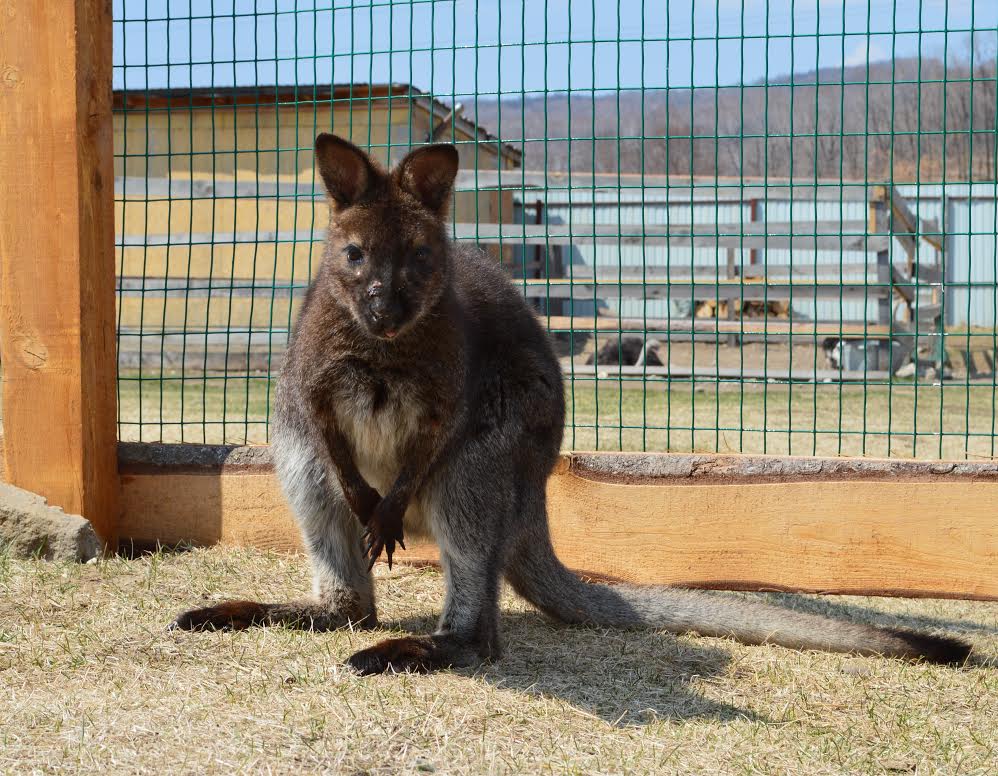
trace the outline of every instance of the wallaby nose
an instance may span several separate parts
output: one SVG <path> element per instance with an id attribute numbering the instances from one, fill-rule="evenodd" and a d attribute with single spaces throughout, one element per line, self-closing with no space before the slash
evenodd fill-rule
<path id="1" fill-rule="evenodd" d="M 369 304 L 369 308 L 372 315 L 377 319 L 383 318 L 387 311 L 388 304 L 383 297 L 374 297 Z"/>
<path id="2" fill-rule="evenodd" d="M 375 280 L 367 287 L 367 294 L 369 298 L 369 309 L 372 315 L 376 318 L 380 318 L 384 316 L 388 307 L 387 294 L 382 280 Z"/>

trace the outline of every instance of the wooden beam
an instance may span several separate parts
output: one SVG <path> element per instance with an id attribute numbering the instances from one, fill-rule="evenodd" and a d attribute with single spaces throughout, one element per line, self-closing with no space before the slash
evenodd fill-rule
<path id="1" fill-rule="evenodd" d="M 733 276 L 727 275 L 727 267 L 719 262 L 715 264 L 701 264 L 677 263 L 671 265 L 650 261 L 646 264 L 597 265 L 594 277 L 609 282 L 616 282 L 620 279 L 648 281 L 690 279 L 710 280 L 730 278 L 743 278 L 745 282 L 759 283 L 783 278 L 841 280 L 847 282 L 862 282 L 867 275 L 876 283 L 876 266 L 866 261 L 825 263 L 795 261 L 793 265 L 754 265 L 736 262 Z M 518 265 L 511 275 L 514 282 L 523 279 L 521 268 L 543 272 L 541 276 L 528 276 L 536 279 L 565 277 L 565 272 L 547 272 L 546 262 L 536 261 Z M 583 264 L 572 265 L 572 278 L 577 281 L 594 278 L 593 267 Z M 187 278 L 177 278 L 178 282 L 184 282 Z"/>
<path id="2" fill-rule="evenodd" d="M 913 237 L 917 235 L 928 242 L 937 250 L 943 250 L 943 244 L 939 230 L 939 225 L 937 221 L 920 220 L 911 210 L 903 196 L 898 192 L 896 186 L 887 186 L 884 195 L 889 198 L 892 214 L 898 220 L 905 231 Z"/>
<path id="3" fill-rule="evenodd" d="M 712 366 L 708 365 L 672 364 L 663 366 L 574 364 L 563 369 L 574 378 L 587 377 L 605 378 L 622 377 L 700 377 L 710 380 L 748 381 L 753 380 L 790 381 L 811 383 L 844 381 L 867 382 L 888 380 L 891 375 L 887 370 L 792 369 L 774 367 L 762 368 Z"/>
<path id="4" fill-rule="evenodd" d="M 735 264 L 733 268 L 722 265 L 666 266 L 661 264 L 602 266 L 597 267 L 595 277 L 599 282 L 610 284 L 622 282 L 658 283 L 688 285 L 691 279 L 704 283 L 724 282 L 729 285 L 753 284 L 757 286 L 788 279 L 801 285 L 846 283 L 863 284 L 865 275 L 869 274 L 871 283 L 878 284 L 875 264 L 853 262 L 842 264 L 818 264 L 772 265 L 768 267 Z M 268 302 L 272 299 L 304 299 L 309 284 L 307 279 L 278 278 L 274 280 L 264 275 L 261 260 L 256 277 L 161 276 L 118 275 L 116 288 L 120 298 L 171 298 L 184 300 L 194 298 L 251 298 Z M 570 279 L 562 272 L 550 272 L 552 282 L 591 283 L 594 278 L 593 268 L 585 265 L 574 265 Z M 509 276 L 514 283 L 523 283 L 522 264 Z M 892 283 L 921 284 L 926 278 L 919 277 L 916 282 L 899 275 Z M 529 270 L 546 270 L 544 262 L 530 262 L 524 266 Z M 528 280 L 537 283 L 547 282 L 547 277 L 529 276 Z M 735 249 L 727 249 L 729 256 Z"/>
<path id="5" fill-rule="evenodd" d="M 723 279 L 709 281 L 674 278 L 667 282 L 661 280 L 646 282 L 640 280 L 604 281 L 578 280 L 566 278 L 516 280 L 515 284 L 527 298 L 570 298 L 590 300 L 594 298 L 689 299 L 734 299 L 763 301 L 829 299 L 886 299 L 889 307 L 892 290 L 889 280 L 889 270 L 886 264 L 887 281 L 867 284 L 857 281 L 843 283 L 815 280 L 796 280 L 761 283 L 757 282 L 745 283 Z M 877 322 L 889 326 L 889 316 L 887 321 Z"/>
<path id="6" fill-rule="evenodd" d="M 890 264 L 889 269 L 892 287 L 893 289 L 910 307 L 915 300 L 915 284 L 911 278 L 904 273 L 904 271 L 894 264 Z"/>
<path id="7" fill-rule="evenodd" d="M 580 244 L 698 247 L 721 246 L 733 249 L 767 248 L 774 249 L 817 249 L 854 252 L 872 252 L 885 249 L 890 239 L 884 234 L 866 234 L 863 222 L 827 222 L 778 223 L 676 224 L 602 224 L 578 223 L 571 226 L 564 224 L 534 224 L 457 222 L 451 225 L 450 234 L 454 239 L 486 244 L 507 244 L 511 247 Z M 120 236 L 115 244 L 119 247 L 172 246 L 186 247 L 204 245 L 272 243 L 310 243 L 324 241 L 326 232 L 320 229 L 287 229 L 232 232 L 177 232 L 161 234 L 129 234 Z"/>
<path id="8" fill-rule="evenodd" d="M 592 207 L 592 203 L 584 201 L 585 189 L 601 189 L 651 192 L 657 203 L 701 201 L 747 202 L 752 200 L 785 199 L 808 201 L 868 201 L 867 183 L 836 180 L 812 182 L 790 182 L 784 179 L 694 178 L 660 175 L 543 171 L 462 169 L 458 173 L 454 190 L 458 192 L 500 188 L 509 191 L 525 191 L 532 196 L 537 188 L 567 192 L 568 186 L 581 192 L 574 206 Z M 286 198 L 323 200 L 325 195 L 320 186 L 288 180 L 235 181 L 125 176 L 114 178 L 117 196 L 142 198 L 163 197 L 198 199 L 245 197 L 265 199 Z M 983 187 L 985 197 L 990 195 L 990 189 Z"/>
<path id="9" fill-rule="evenodd" d="M 575 454 L 564 457 L 548 485 L 550 523 L 556 550 L 564 563 L 583 573 L 639 583 L 656 583 L 715 588 L 998 599 L 998 525 L 993 516 L 998 494 L 998 464 L 706 455 Z M 300 549 L 298 534 L 271 470 L 267 448 L 123 445 L 121 462 L 123 502 L 122 535 L 144 545 L 159 543 L 234 544 L 280 550 Z M 408 550 L 397 555 L 402 562 L 427 563 L 439 558 L 433 542 L 413 538 Z"/>
<path id="10" fill-rule="evenodd" d="M 548 316 L 540 315 L 540 322 L 551 331 L 572 331 L 586 333 L 595 331 L 610 333 L 643 333 L 668 335 L 680 333 L 755 335 L 767 336 L 864 337 L 906 336 L 911 333 L 913 326 L 906 322 L 895 322 L 893 327 L 860 322 L 836 321 L 797 321 L 765 319 L 761 318 L 728 320 L 677 318 L 673 319 L 655 318 L 629 318 L 570 316 Z"/>
<path id="11" fill-rule="evenodd" d="M 529 224 L 517 223 L 456 223 L 452 225 L 452 235 L 459 239 L 474 239 L 480 242 L 508 241 L 512 244 L 544 245 L 546 241 L 559 243 L 572 242 L 598 242 L 604 244 L 660 244 L 665 240 L 711 240 L 715 245 L 720 239 L 738 248 L 740 241 L 746 248 L 763 240 L 775 241 L 779 238 L 818 239 L 820 245 L 849 250 L 867 250 L 865 242 L 871 240 L 875 247 L 886 240 L 885 235 L 868 234 L 865 221 L 703 223 L 642 224 L 638 223 L 587 223 L 583 221 L 574 224 L 554 223 Z"/>
<path id="12" fill-rule="evenodd" d="M 66 511 L 87 517 L 107 544 L 114 545 L 117 530 L 118 490 L 116 463 L 113 188 L 111 94 L 112 73 L 112 5 L 104 0 L 66 0 L 59 2 L 6 4 L 2 28 L 3 78 L 0 87 L 0 114 L 4 117 L 0 139 L 0 175 L 4 188 L 4 210 L 0 225 L 0 319 L 0 348 L 3 365 L 3 416 L 6 474 L 11 483 L 39 493 Z"/>

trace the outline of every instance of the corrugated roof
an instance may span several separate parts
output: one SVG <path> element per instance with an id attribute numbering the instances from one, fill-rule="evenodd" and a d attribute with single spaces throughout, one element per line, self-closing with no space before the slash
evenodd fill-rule
<path id="1" fill-rule="evenodd" d="M 325 85 L 260 85 L 244 86 L 117 90 L 113 92 L 113 111 L 124 111 L 171 108 L 218 107 L 245 105 L 264 108 L 307 103 L 376 99 L 391 97 L 409 98 L 436 117 L 442 120 L 451 116 L 451 106 L 408 84 L 398 83 L 369 84 L 354 83 Z M 519 164 L 521 153 L 460 113 L 455 117 L 456 125 L 480 142 L 502 145 L 503 154 Z"/>

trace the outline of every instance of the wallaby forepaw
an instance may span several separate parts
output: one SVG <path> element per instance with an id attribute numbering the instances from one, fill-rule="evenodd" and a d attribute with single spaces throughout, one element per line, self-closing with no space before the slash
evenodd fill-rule
<path id="1" fill-rule="evenodd" d="M 228 601 L 218 605 L 187 610 L 178 615 L 168 626 L 168 630 L 239 630 L 248 628 L 263 621 L 267 612 L 267 607 L 263 604 L 251 601 Z"/>
<path id="2" fill-rule="evenodd" d="M 391 569 L 396 542 L 404 551 L 403 523 L 404 509 L 396 507 L 383 500 L 374 512 L 366 527 L 364 554 L 369 560 L 368 571 L 372 568 L 383 550 L 385 552 L 388 565 Z"/>

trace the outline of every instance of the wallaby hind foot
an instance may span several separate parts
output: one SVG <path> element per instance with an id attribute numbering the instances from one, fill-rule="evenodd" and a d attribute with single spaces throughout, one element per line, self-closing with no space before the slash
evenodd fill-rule
<path id="1" fill-rule="evenodd" d="M 408 636 L 383 640 L 368 648 L 358 651 L 348 659 L 348 665 L 363 676 L 388 672 L 395 673 L 426 673 L 442 669 L 468 667 L 477 665 L 496 656 L 482 654 L 476 646 L 451 635 L 430 635 L 426 636 Z"/>

